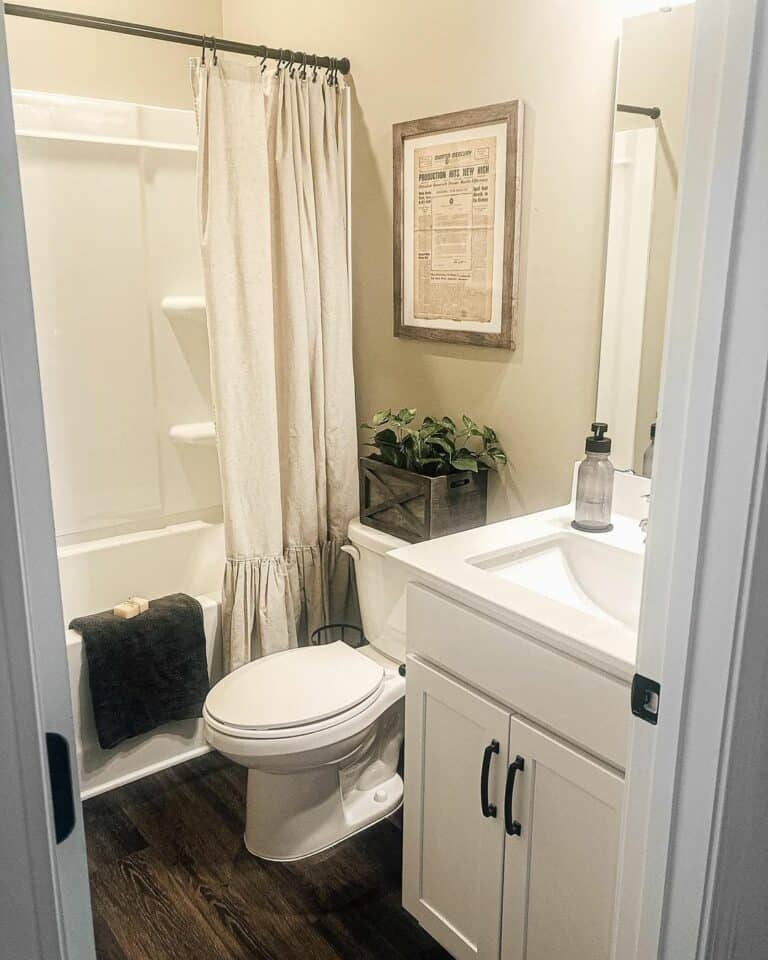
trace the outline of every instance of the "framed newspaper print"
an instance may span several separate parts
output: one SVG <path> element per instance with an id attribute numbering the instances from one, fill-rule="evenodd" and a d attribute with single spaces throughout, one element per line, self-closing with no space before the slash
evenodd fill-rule
<path id="1" fill-rule="evenodd" d="M 464 343 L 515 349 L 521 202 L 522 128 L 522 103 L 518 100 L 397 124 L 393 126 L 394 178 L 394 335 L 400 337 Z"/>

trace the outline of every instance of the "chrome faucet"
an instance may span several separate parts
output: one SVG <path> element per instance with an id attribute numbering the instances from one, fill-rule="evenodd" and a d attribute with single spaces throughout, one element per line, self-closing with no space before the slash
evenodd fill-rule
<path id="1" fill-rule="evenodd" d="M 638 524 L 644 536 L 644 541 L 648 540 L 647 539 L 647 532 L 649 517 L 647 516 L 640 519 Z M 648 502 L 649 511 L 650 513 L 650 502 L 651 494 L 650 493 L 643 495 L 643 499 Z"/>

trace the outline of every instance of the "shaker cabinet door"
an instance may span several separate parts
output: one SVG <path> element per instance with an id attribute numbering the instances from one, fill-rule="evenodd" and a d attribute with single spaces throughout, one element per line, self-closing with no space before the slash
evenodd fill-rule
<path id="1" fill-rule="evenodd" d="M 442 674 L 409 657 L 407 669 L 403 903 L 424 928 L 458 960 L 473 958 L 496 960 L 499 956 L 504 844 L 502 805 L 510 714 Z"/>
<path id="2" fill-rule="evenodd" d="M 510 721 L 507 787 L 502 807 L 506 830 L 502 924 L 502 957 L 506 960 L 609 960 L 610 954 L 623 783 L 618 774 L 513 716 Z"/>

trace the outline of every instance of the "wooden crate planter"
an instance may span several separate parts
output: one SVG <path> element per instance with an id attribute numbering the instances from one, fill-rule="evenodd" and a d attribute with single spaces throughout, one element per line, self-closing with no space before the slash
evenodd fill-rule
<path id="1" fill-rule="evenodd" d="M 466 471 L 433 478 L 420 475 L 364 456 L 360 460 L 360 517 L 362 523 L 412 543 L 435 538 L 480 526 L 486 523 L 487 489 L 488 471 L 474 472 Z"/>

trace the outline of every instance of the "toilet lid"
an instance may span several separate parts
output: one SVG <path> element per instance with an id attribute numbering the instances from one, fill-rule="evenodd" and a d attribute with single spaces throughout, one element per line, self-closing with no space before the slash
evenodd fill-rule
<path id="1" fill-rule="evenodd" d="M 339 641 L 330 644 L 299 648 L 271 655 L 243 666 L 224 678 L 210 690 L 204 708 L 212 718 L 229 726 L 252 730 L 279 729 L 310 724 L 346 712 L 374 694 L 384 681 L 384 668 L 369 658 L 360 654 L 343 642 Z"/>

